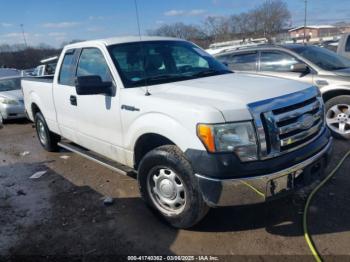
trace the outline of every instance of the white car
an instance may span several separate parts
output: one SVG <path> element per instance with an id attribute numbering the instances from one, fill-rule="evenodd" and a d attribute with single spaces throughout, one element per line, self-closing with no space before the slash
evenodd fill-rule
<path id="1" fill-rule="evenodd" d="M 254 75 L 233 73 L 196 45 L 179 39 L 155 37 L 124 37 L 78 43 L 65 46 L 59 59 L 54 79 L 30 79 L 22 81 L 26 110 L 30 119 L 34 121 L 41 145 L 48 151 L 54 151 L 60 146 L 77 153 L 124 174 L 137 175 L 142 198 L 155 209 L 174 227 L 184 228 L 194 226 L 207 212 L 209 207 L 245 205 L 264 202 L 317 182 L 328 163 L 332 140 L 324 120 L 324 106 L 318 88 L 294 81 Z"/>
<path id="2" fill-rule="evenodd" d="M 0 81 L 0 121 L 11 119 L 15 119 L 26 118 L 23 98 L 23 94 L 21 88 L 21 77 L 8 77 L 6 78 L 1 78 Z"/>

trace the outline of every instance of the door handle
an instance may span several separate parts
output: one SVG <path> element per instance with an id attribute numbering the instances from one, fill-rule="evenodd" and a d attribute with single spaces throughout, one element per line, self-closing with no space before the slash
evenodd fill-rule
<path id="1" fill-rule="evenodd" d="M 74 106 L 77 106 L 77 100 L 76 96 L 71 95 L 70 98 L 70 104 Z"/>

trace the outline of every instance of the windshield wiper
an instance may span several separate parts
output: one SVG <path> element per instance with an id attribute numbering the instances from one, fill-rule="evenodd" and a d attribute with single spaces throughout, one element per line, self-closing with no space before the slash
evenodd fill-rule
<path id="1" fill-rule="evenodd" d="M 207 69 L 209 70 L 204 70 L 199 72 L 192 75 L 190 76 L 193 77 L 201 77 L 210 76 L 219 75 L 223 74 L 232 73 L 232 71 L 226 70 L 222 70 L 220 71 L 212 69 Z"/>
<path id="2" fill-rule="evenodd" d="M 167 74 L 163 74 L 165 75 L 160 75 L 148 77 L 138 80 L 133 82 L 133 84 L 136 84 L 142 82 L 154 82 L 166 80 L 182 80 L 188 79 L 188 77 L 181 75 Z"/>

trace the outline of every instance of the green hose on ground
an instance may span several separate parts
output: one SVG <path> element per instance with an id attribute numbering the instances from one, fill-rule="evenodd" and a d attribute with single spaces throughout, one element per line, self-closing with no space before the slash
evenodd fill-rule
<path id="1" fill-rule="evenodd" d="M 328 176 L 311 192 L 306 201 L 306 202 L 303 215 L 303 226 L 304 236 L 307 243 L 312 253 L 312 254 L 317 262 L 321 262 L 323 260 L 322 259 L 315 246 L 313 242 L 311 237 L 308 232 L 307 221 L 308 210 L 312 199 L 319 189 L 327 183 L 338 170 L 344 162 L 346 158 L 350 155 L 350 151 L 348 151 Z"/>

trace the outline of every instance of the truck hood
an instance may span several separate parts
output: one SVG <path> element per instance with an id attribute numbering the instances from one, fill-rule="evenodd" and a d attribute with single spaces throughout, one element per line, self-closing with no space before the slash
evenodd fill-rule
<path id="1" fill-rule="evenodd" d="M 279 78 L 243 73 L 236 73 L 183 81 L 176 82 L 150 87 L 150 93 L 155 96 L 159 96 L 165 99 L 175 100 L 184 103 L 210 106 L 220 111 L 223 115 L 226 121 L 233 121 L 248 120 L 252 118 L 247 105 L 254 102 L 265 100 L 297 92 L 310 87 L 309 85 L 296 81 Z"/>
<path id="2" fill-rule="evenodd" d="M 23 101 L 23 94 L 21 90 L 12 90 L 10 91 L 0 91 L 0 97 L 3 97 L 8 99 L 12 99 L 18 101 L 20 100 Z"/>

